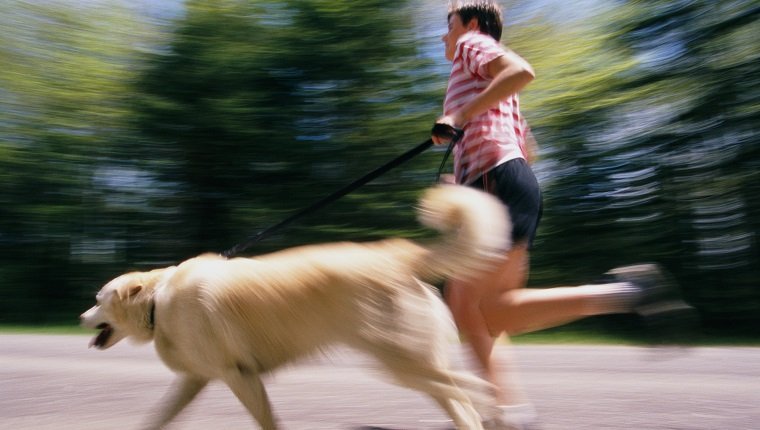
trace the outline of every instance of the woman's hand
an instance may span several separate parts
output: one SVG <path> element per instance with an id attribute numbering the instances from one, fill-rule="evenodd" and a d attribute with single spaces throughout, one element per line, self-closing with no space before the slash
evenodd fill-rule
<path id="1" fill-rule="evenodd" d="M 450 115 L 446 115 L 439 118 L 436 122 L 436 124 L 443 124 L 460 130 L 463 122 L 459 116 L 455 114 Z M 438 145 L 447 144 L 450 142 L 450 138 L 434 134 L 431 136 L 434 144 Z"/>

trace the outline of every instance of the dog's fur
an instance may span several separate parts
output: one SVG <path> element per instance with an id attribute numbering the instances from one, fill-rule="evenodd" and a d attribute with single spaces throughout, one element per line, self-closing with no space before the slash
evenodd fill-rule
<path id="1" fill-rule="evenodd" d="M 260 376 L 302 356 L 341 343 L 372 355 L 403 385 L 429 394 L 444 408 L 459 428 L 481 429 L 480 418 L 473 406 L 474 386 L 486 391 L 489 387 L 479 379 L 452 371 L 447 365 L 448 342 L 455 337 L 454 327 L 444 303 L 427 283 L 448 276 L 472 276 L 493 266 L 506 252 L 510 226 L 505 208 L 493 197 L 466 187 L 447 185 L 430 188 L 419 209 L 421 222 L 444 233 L 441 239 L 427 245 L 399 238 L 367 243 L 337 243 L 299 247 L 257 257 L 225 259 L 208 253 L 171 267 L 122 275 L 105 285 L 97 295 L 97 305 L 81 315 L 82 326 L 102 330 L 90 344 L 104 350 L 126 337 L 139 342 L 153 341 L 163 363 L 180 375 L 162 410 L 146 427 L 157 430 L 167 424 L 214 378 L 225 382 L 264 429 L 276 429 L 276 423 Z"/>

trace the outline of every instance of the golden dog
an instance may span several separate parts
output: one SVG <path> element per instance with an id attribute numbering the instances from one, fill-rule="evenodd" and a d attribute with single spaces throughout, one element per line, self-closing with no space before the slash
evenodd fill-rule
<path id="1" fill-rule="evenodd" d="M 157 352 L 165 364 L 180 376 L 159 412 L 146 428 L 159 429 L 173 419 L 213 378 L 225 382 L 264 430 L 278 428 L 260 375 L 293 360 L 340 343 L 367 353 L 379 361 L 401 385 L 429 394 L 445 410 L 459 428 L 482 429 L 473 401 L 478 392 L 484 394 L 490 387 L 479 379 L 452 371 L 447 362 L 449 342 L 456 334 L 449 312 L 428 282 L 449 276 L 468 277 L 492 267 L 510 245 L 506 239 L 510 225 L 505 206 L 489 195 L 469 188 L 445 184 L 429 189 L 419 206 L 420 222 L 444 233 L 428 245 L 398 238 L 366 243 L 340 243 L 303 246 L 257 257 L 227 259 L 208 253 L 171 267 L 122 275 L 106 284 L 97 294 L 97 304 L 81 315 L 82 326 L 101 330 L 90 345 L 105 350 L 126 337 L 138 342 L 154 341 Z"/>

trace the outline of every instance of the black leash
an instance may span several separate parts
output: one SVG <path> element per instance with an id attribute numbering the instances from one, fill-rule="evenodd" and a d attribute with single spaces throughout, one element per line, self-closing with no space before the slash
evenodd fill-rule
<path id="1" fill-rule="evenodd" d="M 309 213 L 313 212 L 342 197 L 405 162 L 420 154 L 433 145 L 432 137 L 396 158 L 372 171 L 351 183 L 309 206 L 298 211 L 279 222 L 249 237 L 244 241 L 225 251 L 220 254 L 226 258 L 233 257 L 276 231 Z M 463 131 L 445 124 L 435 124 L 432 130 L 433 135 L 440 137 L 444 140 L 449 139 L 449 143 L 446 153 L 439 169 L 436 181 L 437 182 L 448 157 L 455 143 L 461 138 Z"/>
<path id="2" fill-rule="evenodd" d="M 443 157 L 436 176 L 435 182 L 436 184 L 440 182 L 440 177 L 446 164 L 449 157 L 457 141 L 461 138 L 463 134 L 463 130 L 459 129 L 452 128 L 454 134 L 451 135 L 449 143 Z"/>

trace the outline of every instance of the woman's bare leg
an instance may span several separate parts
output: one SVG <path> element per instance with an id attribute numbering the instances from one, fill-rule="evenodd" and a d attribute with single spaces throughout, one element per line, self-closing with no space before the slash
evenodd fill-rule
<path id="1" fill-rule="evenodd" d="M 508 252 L 508 258 L 498 270 L 478 280 L 463 281 L 454 279 L 448 283 L 446 290 L 446 299 L 456 323 L 465 338 L 476 361 L 483 378 L 496 387 L 495 398 L 499 404 L 515 404 L 524 401 L 524 397 L 516 380 L 516 372 L 513 371 L 514 363 L 511 357 L 502 356 L 499 363 L 492 355 L 494 343 L 504 330 L 495 329 L 488 321 L 483 311 L 485 302 L 483 298 L 490 298 L 496 293 L 523 287 L 527 277 L 527 250 L 525 246 L 517 246 Z M 500 376 L 500 372 L 509 374 L 504 381 Z"/>
<path id="2" fill-rule="evenodd" d="M 629 311 L 631 304 L 635 298 L 636 290 L 629 285 L 614 284 L 587 285 L 575 287 L 562 287 L 543 289 L 525 289 L 529 271 L 529 252 L 526 244 L 517 244 L 507 253 L 507 258 L 497 270 L 477 280 L 464 281 L 458 280 L 449 282 L 446 291 L 446 299 L 456 323 L 467 341 L 484 378 L 498 388 L 495 399 L 502 405 L 516 404 L 524 401 L 514 370 L 515 364 L 511 357 L 502 355 L 498 364 L 492 354 L 496 339 L 503 334 L 512 335 L 554 327 L 591 315 Z M 507 374 L 507 379 L 500 378 L 499 373 Z"/>

